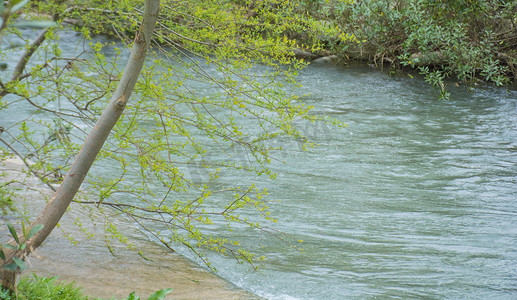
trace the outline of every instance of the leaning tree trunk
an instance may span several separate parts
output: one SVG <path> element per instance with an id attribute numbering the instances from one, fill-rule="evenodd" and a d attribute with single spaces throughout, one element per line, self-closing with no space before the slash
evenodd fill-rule
<path id="1" fill-rule="evenodd" d="M 7 251 L 2 267 L 13 262 L 13 257 L 24 259 L 45 240 L 57 224 L 63 215 L 76 194 L 90 168 L 115 124 L 122 114 L 136 83 L 141 70 L 143 66 L 157 20 L 160 6 L 160 0 L 146 0 L 143 21 L 135 37 L 129 60 L 124 70 L 123 75 L 108 105 L 87 138 L 60 186 L 46 206 L 31 225 L 42 224 L 44 228 L 26 242 L 25 250 Z M 0 267 L 0 280 L 3 287 L 15 291 L 16 273 Z"/>

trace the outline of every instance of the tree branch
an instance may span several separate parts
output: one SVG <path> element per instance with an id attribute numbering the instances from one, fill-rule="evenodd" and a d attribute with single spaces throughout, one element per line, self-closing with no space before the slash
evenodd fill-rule
<path id="1" fill-rule="evenodd" d="M 27 47 L 24 53 L 19 60 L 13 72 L 13 74 L 9 82 L 13 82 L 17 80 L 22 74 L 25 69 L 26 65 L 30 59 L 31 57 L 39 47 L 44 42 L 46 38 L 45 36 L 49 29 L 47 28 L 43 30 L 42 30 L 38 36 L 28 48 Z"/>
<path id="2" fill-rule="evenodd" d="M 10 145 L 7 141 L 0 137 L 0 142 L 1 142 L 7 146 L 13 153 L 21 159 L 24 164 L 32 174 L 38 178 L 42 182 L 46 184 L 52 191 L 56 192 L 57 189 L 50 183 L 41 176 L 35 171 L 32 169 L 29 163 L 15 148 Z"/>
<path id="3" fill-rule="evenodd" d="M 26 245 L 26 249 L 5 251 L 5 258 L 0 266 L 0 281 L 5 288 L 13 289 L 16 273 L 1 268 L 13 262 L 13 257 L 23 259 L 41 245 L 55 227 L 65 212 L 78 191 L 88 172 L 116 123 L 121 116 L 126 106 L 126 101 L 130 98 L 144 63 L 158 17 L 160 6 L 160 0 L 146 0 L 144 18 L 141 26 L 136 35 L 133 47 L 130 56 L 119 84 L 110 101 L 97 123 L 88 136 L 59 188 L 36 219 L 32 223 L 28 230 L 40 224 L 45 227 L 27 241 L 23 241 Z"/>

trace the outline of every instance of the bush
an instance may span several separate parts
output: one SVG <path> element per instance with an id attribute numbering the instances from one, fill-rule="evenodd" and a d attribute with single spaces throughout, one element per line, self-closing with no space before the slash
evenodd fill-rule
<path id="1" fill-rule="evenodd" d="M 355 36 L 360 43 L 334 44 L 332 51 L 352 59 L 367 60 L 373 63 L 387 63 L 415 68 L 426 75 L 434 77 L 433 81 L 438 77 L 452 77 L 464 82 L 472 82 L 477 80 L 490 81 L 500 86 L 508 82 L 509 78 L 514 76 L 517 63 L 517 45 L 515 41 L 517 31 L 514 24 L 517 1 L 489 0 L 347 0 L 315 1 L 301 0 L 301 6 L 314 17 L 331 21 L 344 31 Z"/>

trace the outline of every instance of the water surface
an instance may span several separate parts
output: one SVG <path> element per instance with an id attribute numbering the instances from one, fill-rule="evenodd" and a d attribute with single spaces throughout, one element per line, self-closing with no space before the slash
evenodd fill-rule
<path id="1" fill-rule="evenodd" d="M 341 131 L 320 126 L 305 128 L 307 132 L 320 146 L 304 153 L 291 146 L 286 164 L 275 165 L 280 174 L 271 192 L 282 201 L 272 208 L 279 219 L 279 228 L 304 240 L 302 253 L 287 249 L 280 243 L 255 241 L 256 246 L 269 257 L 259 272 L 252 272 L 220 258 L 214 258 L 224 277 L 241 286 L 269 299 L 427 298 L 511 299 L 517 297 L 517 93 L 502 88 L 480 87 L 471 89 L 451 87 L 452 100 L 438 101 L 436 92 L 420 79 L 392 77 L 367 67 L 354 66 L 342 68 L 312 66 L 303 71 L 298 78 L 304 86 L 305 101 L 315 106 L 316 111 L 347 123 L 349 127 Z"/>
<path id="2" fill-rule="evenodd" d="M 273 161 L 273 167 L 279 174 L 274 182 L 258 177 L 257 184 L 268 186 L 273 198 L 282 200 L 272 206 L 272 213 L 279 219 L 276 228 L 304 241 L 300 253 L 278 240 L 265 237 L 259 239 L 245 231 L 236 230 L 243 243 L 259 254 L 268 257 L 257 272 L 230 259 L 214 255 L 211 258 L 220 275 L 236 285 L 268 299 L 366 299 L 370 298 L 483 299 L 516 299 L 517 292 L 517 91 L 502 88 L 476 87 L 471 90 L 451 85 L 452 99 L 445 101 L 437 100 L 437 93 L 421 79 L 389 76 L 377 70 L 359 66 L 344 67 L 310 66 L 299 75 L 305 102 L 315 106 L 315 112 L 335 118 L 348 124 L 347 128 L 339 129 L 321 125 L 299 125 L 319 146 L 304 152 L 296 142 L 285 142 L 286 150 L 278 155 L 287 163 Z M 222 180 L 229 182 L 249 180 L 227 172 Z M 23 115 L 3 115 L 3 122 L 17 122 Z M 62 38 L 77 44 L 78 37 L 68 35 Z M 73 52 L 75 47 L 63 50 Z M 185 256 L 190 254 L 178 248 Z"/>

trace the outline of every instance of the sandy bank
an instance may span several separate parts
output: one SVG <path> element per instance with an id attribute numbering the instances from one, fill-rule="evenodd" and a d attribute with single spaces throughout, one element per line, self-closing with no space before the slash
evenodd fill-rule
<path id="1" fill-rule="evenodd" d="M 154 291 L 165 288 L 174 288 L 173 292 L 165 299 L 259 299 L 259 297 L 238 288 L 179 255 L 167 252 L 157 245 L 143 238 L 138 238 L 138 232 L 135 231 L 136 244 L 139 249 L 143 249 L 148 260 L 118 244 L 112 244 L 115 256 L 110 253 L 101 234 L 87 240 L 77 226 L 73 226 L 74 222 L 84 216 L 88 211 L 74 204 L 60 223 L 63 230 L 56 228 L 42 246 L 28 260 L 29 268 L 23 274 L 35 273 L 46 276 L 57 276 L 59 280 L 74 281 L 84 288 L 85 294 L 109 300 L 113 296 L 124 300 L 133 290 L 144 299 Z M 5 173 L 0 178 L 0 183 L 14 179 L 25 183 L 34 190 L 30 190 L 19 184 L 21 197 L 15 201 L 18 208 L 25 207 L 32 213 L 37 213 L 45 203 L 43 195 L 49 195 L 47 188 L 36 179 L 22 174 L 23 166 L 18 159 L 10 159 L 0 164 L 0 172 Z M 5 220 L 0 218 L 0 240 L 4 242 L 8 235 Z M 91 232 L 100 230 L 89 224 L 83 224 L 85 229 Z M 80 242 L 73 245 L 64 234 L 69 234 Z"/>
<path id="2" fill-rule="evenodd" d="M 173 291 L 167 299 L 258 299 L 258 297 L 237 288 L 224 280 L 192 263 L 179 255 L 167 253 L 155 245 L 148 243 L 145 247 L 145 252 L 150 261 L 145 260 L 132 251 L 116 246 L 116 257 L 109 252 L 102 241 L 95 240 L 83 241 L 77 245 L 71 245 L 58 229 L 56 230 L 49 241 L 30 259 L 31 266 L 26 273 L 34 272 L 39 275 L 56 276 L 61 280 L 74 281 L 84 288 L 85 294 L 109 300 L 112 296 L 123 299 L 133 291 L 144 299 L 153 292 L 165 288 L 173 288 Z M 139 246 L 144 246 L 145 242 L 141 241 Z"/>

